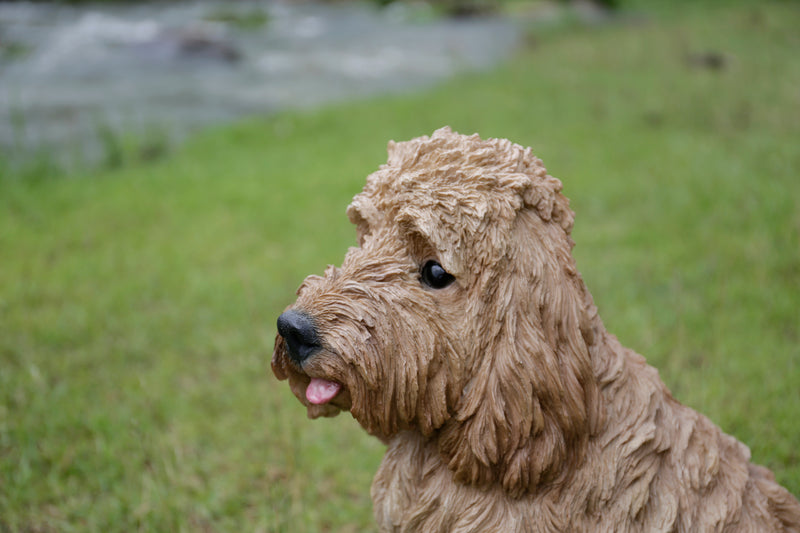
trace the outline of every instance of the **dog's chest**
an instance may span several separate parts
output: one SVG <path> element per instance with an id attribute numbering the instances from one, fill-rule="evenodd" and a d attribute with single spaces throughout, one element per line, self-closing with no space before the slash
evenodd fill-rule
<path id="1" fill-rule="evenodd" d="M 480 489 L 457 483 L 433 444 L 424 442 L 423 438 L 413 434 L 401 434 L 391 442 L 373 482 L 371 492 L 376 522 L 381 531 L 407 531 L 434 532 L 457 531 L 497 531 L 512 532 L 535 531 L 563 531 L 570 526 L 562 517 L 555 516 L 553 502 L 544 502 L 544 498 L 511 499 L 505 496 L 501 488 Z M 547 523 L 550 527 L 541 527 Z"/>

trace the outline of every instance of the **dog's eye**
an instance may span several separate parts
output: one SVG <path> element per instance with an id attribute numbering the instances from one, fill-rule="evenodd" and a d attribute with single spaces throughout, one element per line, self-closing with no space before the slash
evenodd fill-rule
<path id="1" fill-rule="evenodd" d="M 455 280 L 454 276 L 446 272 L 442 266 L 436 261 L 431 260 L 426 262 L 421 271 L 421 279 L 423 283 L 434 289 L 441 289 L 446 287 L 453 283 Z"/>

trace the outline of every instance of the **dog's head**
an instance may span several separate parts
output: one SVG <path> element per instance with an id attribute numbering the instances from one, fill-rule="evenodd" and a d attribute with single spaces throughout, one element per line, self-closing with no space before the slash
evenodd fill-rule
<path id="1" fill-rule="evenodd" d="M 298 300 L 280 317 L 272 367 L 277 378 L 286 379 L 312 418 L 348 409 L 367 431 L 386 440 L 402 430 L 413 430 L 437 441 L 439 450 L 459 481 L 479 485 L 498 483 L 514 496 L 559 474 L 572 453 L 579 454 L 598 417 L 597 389 L 590 359 L 595 311 L 571 256 L 573 216 L 558 180 L 548 176 L 541 162 L 527 150 L 506 140 L 461 136 L 444 127 L 429 137 L 389 145 L 389 162 L 367 178 L 366 186 L 348 208 L 348 216 L 357 227 L 359 247 L 348 250 L 341 268 L 329 267 L 324 277 L 309 276 L 298 290 Z"/>

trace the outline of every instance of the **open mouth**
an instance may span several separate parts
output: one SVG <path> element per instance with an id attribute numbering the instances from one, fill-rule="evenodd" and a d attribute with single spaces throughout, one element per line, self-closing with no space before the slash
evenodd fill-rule
<path id="1" fill-rule="evenodd" d="M 303 403 L 307 405 L 309 418 L 332 417 L 343 411 L 349 411 L 351 407 L 351 400 L 349 391 L 342 383 L 318 377 L 306 377 L 294 383 L 292 387 L 298 399 L 305 396 Z"/>
<path id="2" fill-rule="evenodd" d="M 351 404 L 351 399 L 349 391 L 342 381 L 335 381 L 321 377 L 316 377 L 321 374 L 328 375 L 336 372 L 319 362 L 324 360 L 324 354 L 317 354 L 312 358 L 308 358 L 298 361 L 290 354 L 288 345 L 284 338 L 279 335 L 276 341 L 276 345 L 271 364 L 273 372 L 279 380 L 288 379 L 293 393 L 300 401 L 308 407 L 308 414 L 310 418 L 337 416 L 338 412 L 350 410 Z"/>
<path id="3" fill-rule="evenodd" d="M 340 392 L 342 388 L 341 384 L 336 382 L 327 380 L 320 378 L 311 378 L 311 379 L 306 389 L 306 398 L 311 404 L 318 405 L 326 404 L 335 398 Z"/>

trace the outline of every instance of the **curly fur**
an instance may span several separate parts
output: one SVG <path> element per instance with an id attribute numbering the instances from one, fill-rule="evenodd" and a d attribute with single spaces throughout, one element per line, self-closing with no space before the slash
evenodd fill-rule
<path id="1" fill-rule="evenodd" d="M 347 210 L 357 228 L 359 247 L 349 249 L 341 268 L 329 267 L 324 277 L 307 277 L 292 308 L 308 313 L 321 335 L 321 350 L 300 365 L 290 359 L 284 340 L 278 335 L 272 362 L 274 374 L 288 382 L 312 418 L 348 410 L 366 430 L 389 445 L 372 487 L 375 517 L 381 531 L 800 531 L 800 504 L 765 468 L 749 463 L 749 450 L 700 414 L 678 403 L 643 357 L 621 346 L 605 329 L 571 255 L 573 215 L 558 180 L 548 175 L 540 160 L 511 141 L 459 135 L 444 127 L 429 137 L 389 145 L 389 161 L 373 174 Z M 312 377 L 342 383 L 342 392 L 323 406 L 309 403 L 304 393 Z M 457 281 L 438 291 L 420 283 L 420 267 L 436 259 Z"/>

